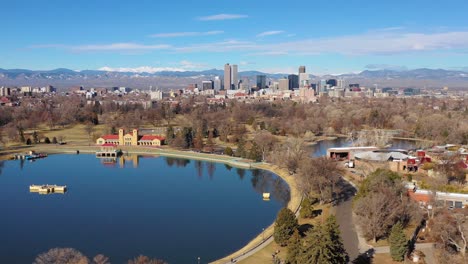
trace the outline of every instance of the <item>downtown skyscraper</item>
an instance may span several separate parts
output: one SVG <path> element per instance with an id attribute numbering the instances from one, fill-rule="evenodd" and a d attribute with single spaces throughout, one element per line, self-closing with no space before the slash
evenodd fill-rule
<path id="1" fill-rule="evenodd" d="M 231 88 L 231 67 L 228 62 L 224 67 L 224 90 L 230 90 Z"/>
<path id="2" fill-rule="evenodd" d="M 228 62 L 224 67 L 224 88 L 225 90 L 238 89 L 238 81 L 239 83 L 238 74 L 238 67 L 237 65 L 233 65 L 231 66 Z"/>

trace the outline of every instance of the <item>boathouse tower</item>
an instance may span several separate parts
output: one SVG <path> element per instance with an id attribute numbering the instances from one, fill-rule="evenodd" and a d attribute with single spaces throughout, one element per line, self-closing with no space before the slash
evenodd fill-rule
<path id="1" fill-rule="evenodd" d="M 119 145 L 122 145 L 120 146 L 124 145 L 124 131 L 121 127 L 119 130 Z"/>
<path id="2" fill-rule="evenodd" d="M 131 145 L 135 146 L 138 145 L 138 131 L 137 129 L 133 129 L 132 137 L 132 141 Z"/>

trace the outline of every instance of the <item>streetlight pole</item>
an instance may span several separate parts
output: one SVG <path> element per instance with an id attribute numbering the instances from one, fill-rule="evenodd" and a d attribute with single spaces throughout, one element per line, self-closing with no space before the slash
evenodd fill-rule
<path id="1" fill-rule="evenodd" d="M 262 240 L 264 241 L 265 240 L 264 235 L 265 228 L 262 228 Z"/>
<path id="2" fill-rule="evenodd" d="M 200 264 L 200 257 L 198 257 L 198 264 Z"/>

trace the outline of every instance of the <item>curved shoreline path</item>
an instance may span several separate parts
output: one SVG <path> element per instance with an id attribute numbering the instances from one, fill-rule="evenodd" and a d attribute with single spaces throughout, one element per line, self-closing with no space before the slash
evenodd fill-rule
<path id="1" fill-rule="evenodd" d="M 301 196 L 297 188 L 293 175 L 291 175 L 285 170 L 273 165 L 266 163 L 261 163 L 251 162 L 250 160 L 222 155 L 201 153 L 190 151 L 183 151 L 165 148 L 122 146 L 122 150 L 126 154 L 158 155 L 162 156 L 198 160 L 209 161 L 219 163 L 224 163 L 234 167 L 247 168 L 255 168 L 269 171 L 276 174 L 286 182 L 290 189 L 290 200 L 287 207 L 297 214 L 301 203 Z M 216 260 L 210 263 L 219 264 L 232 263 L 231 258 L 237 262 L 247 258 L 268 245 L 273 241 L 273 233 L 274 219 L 272 224 L 256 236 L 246 245 L 231 254 L 220 259 Z M 37 151 L 52 154 L 65 153 L 69 154 L 82 153 L 93 153 L 99 150 L 100 146 L 66 145 L 59 146 L 50 144 L 51 145 L 37 145 L 30 148 L 19 151 L 24 152 L 33 149 Z"/>

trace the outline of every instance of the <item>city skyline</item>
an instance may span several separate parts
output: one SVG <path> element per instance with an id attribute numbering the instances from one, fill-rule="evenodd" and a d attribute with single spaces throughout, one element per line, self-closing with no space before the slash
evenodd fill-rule
<path id="1" fill-rule="evenodd" d="M 3 4 L 4 21 L 9 21 L 9 26 L 3 29 L 3 41 L 0 45 L 0 68 L 24 68 L 36 70 L 48 70 L 58 68 L 105 70 L 143 72 L 156 72 L 164 70 L 183 71 L 219 68 L 227 61 L 245 70 L 256 70 L 269 73 L 297 73 L 297 65 L 304 65 L 310 74 L 335 74 L 380 69 L 442 68 L 456 70 L 468 70 L 468 27 L 468 19 L 464 13 L 468 6 L 465 1 L 451 1 L 447 3 L 438 3 L 423 1 L 380 3 L 362 0 L 359 4 L 340 1 L 325 2 L 293 1 L 287 5 L 267 5 L 259 1 L 239 2 L 199 1 L 195 4 L 178 1 L 168 3 L 164 2 L 144 1 L 137 4 L 120 1 L 82 1 L 78 4 L 68 1 L 50 2 L 20 0 Z M 274 19 L 276 14 L 293 14 L 282 19 Z"/>

